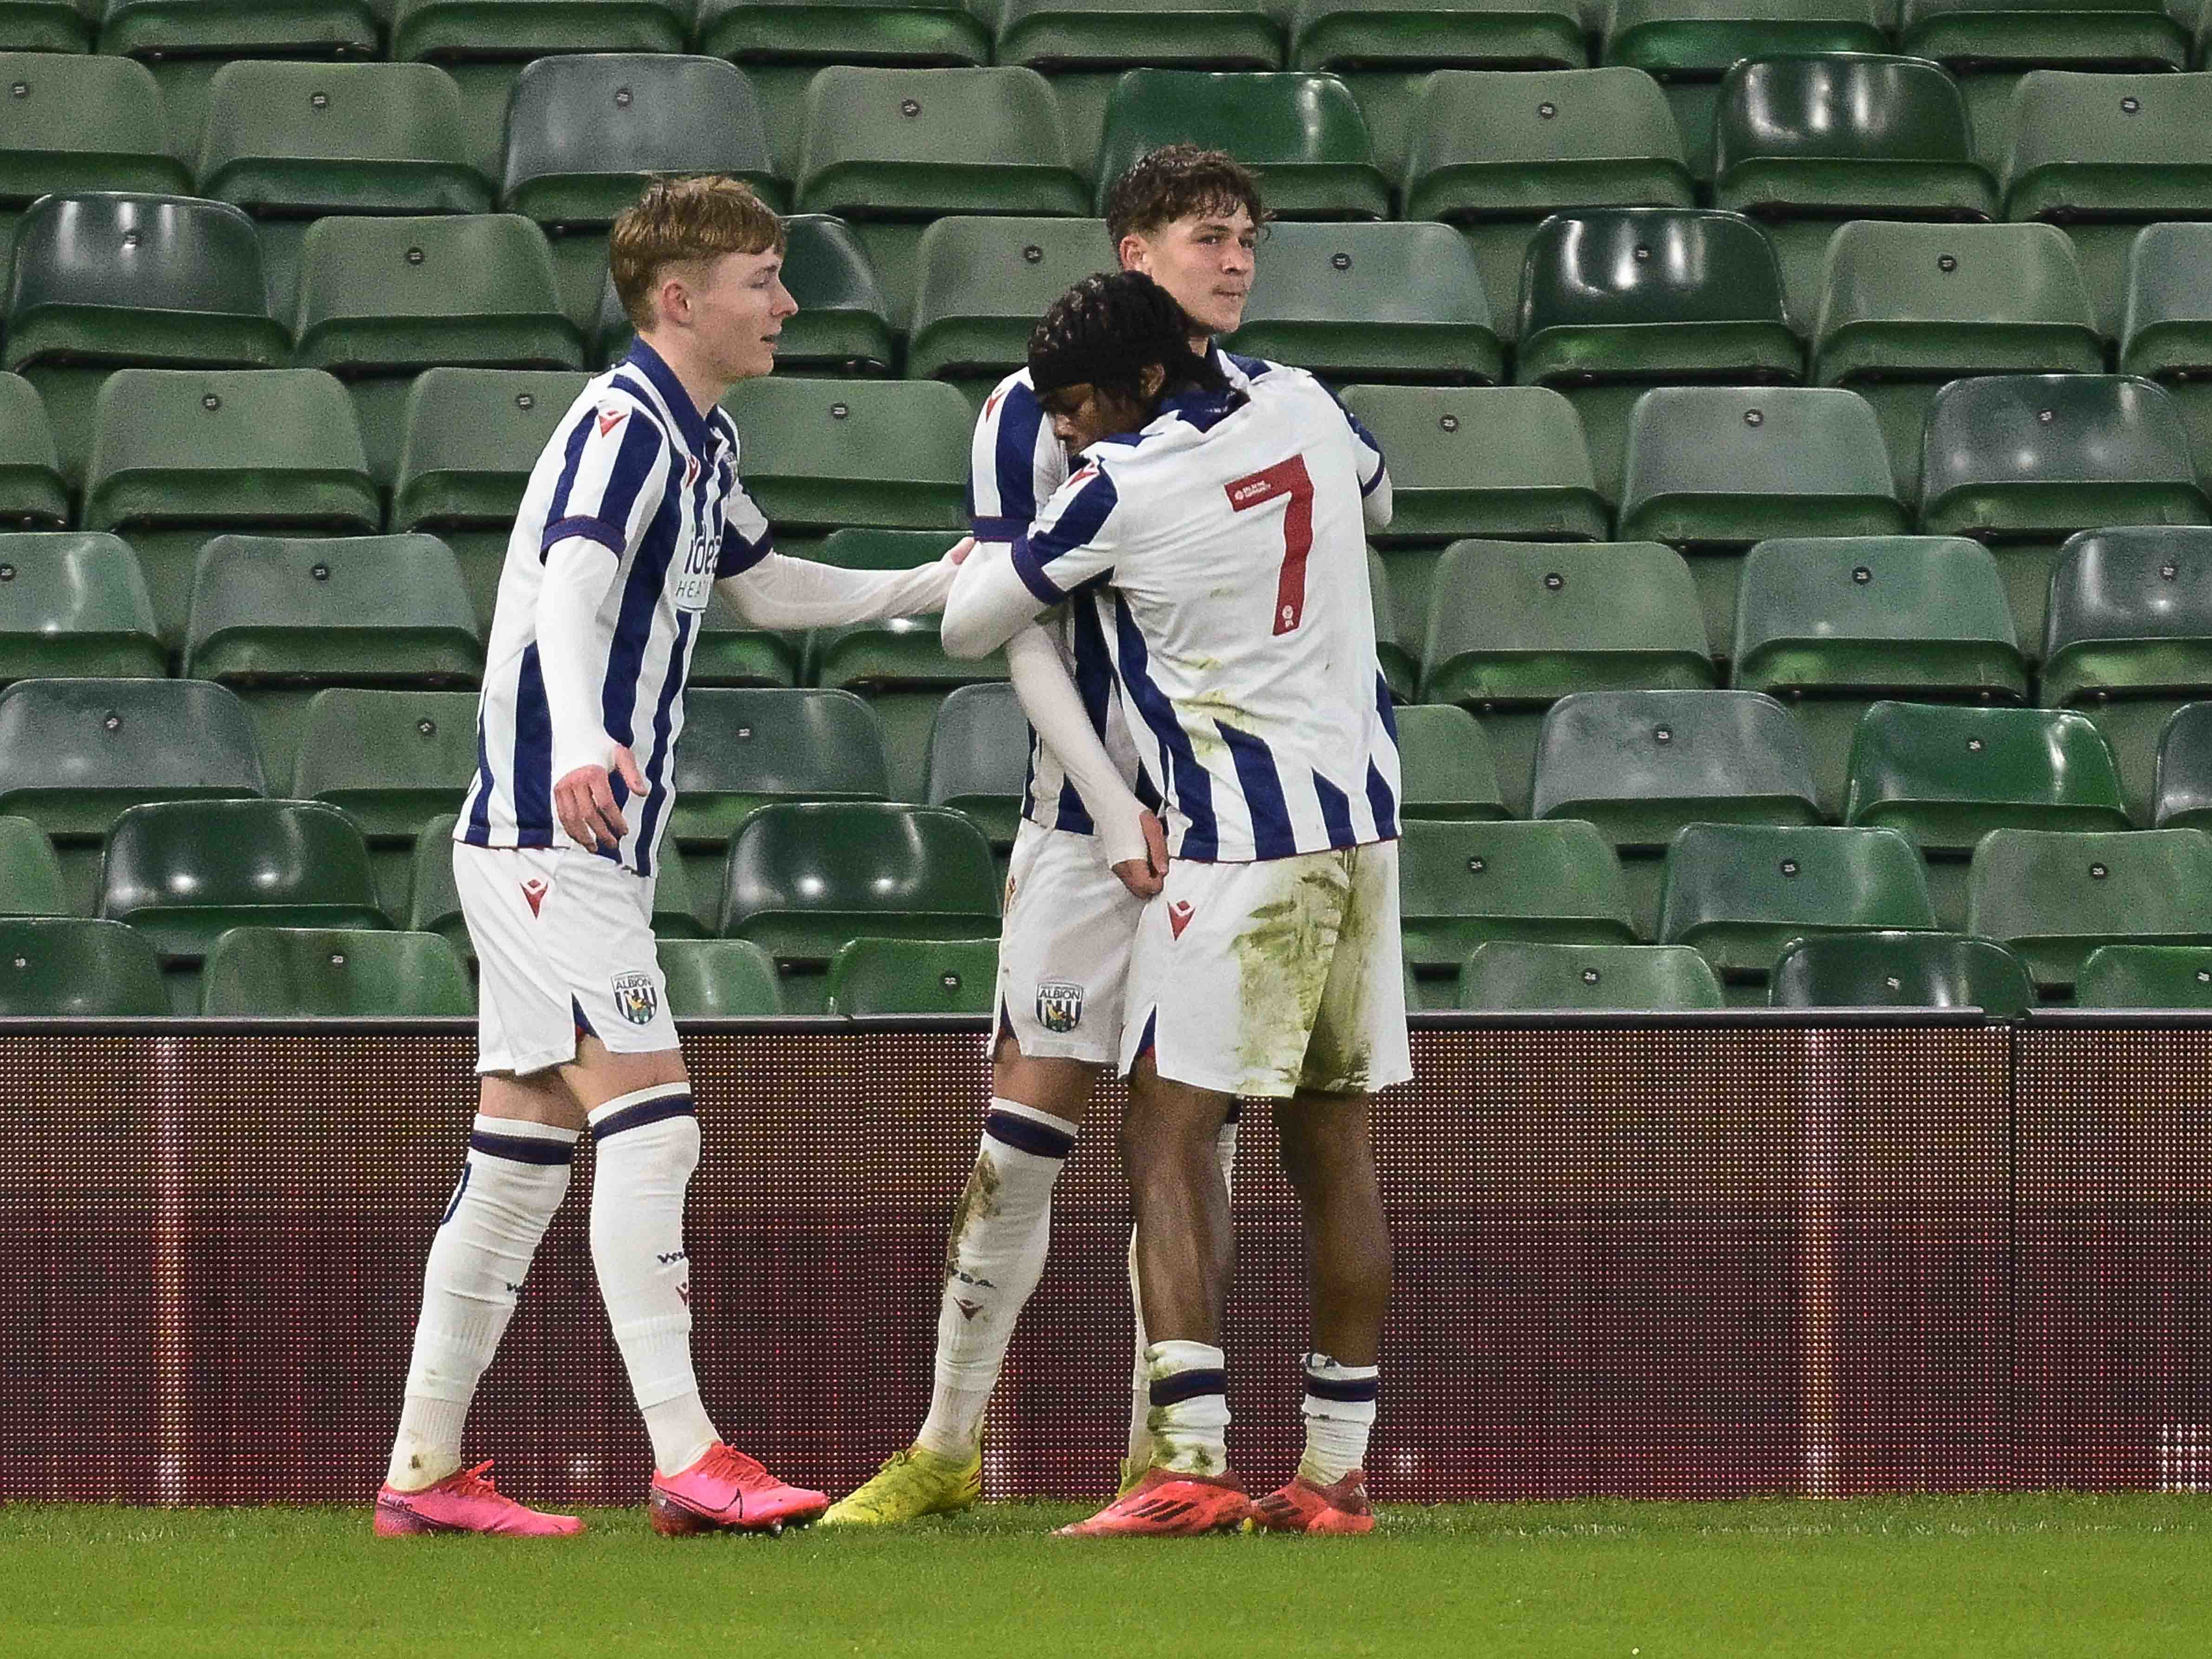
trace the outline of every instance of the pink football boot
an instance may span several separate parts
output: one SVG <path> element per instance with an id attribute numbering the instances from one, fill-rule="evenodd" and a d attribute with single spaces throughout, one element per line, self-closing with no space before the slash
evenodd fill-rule
<path id="1" fill-rule="evenodd" d="M 518 1536 L 567 1536 L 582 1533 L 585 1523 L 578 1517 L 535 1510 L 497 1492 L 487 1472 L 492 1465 L 489 1460 L 471 1468 L 464 1468 L 427 1489 L 403 1493 L 386 1484 L 380 1488 L 374 1505 L 373 1529 L 376 1536 L 391 1537 L 444 1533 L 473 1533 Z"/>
<path id="2" fill-rule="evenodd" d="M 671 1536 L 715 1530 L 781 1532 L 784 1527 L 812 1522 L 830 1506 L 827 1494 L 789 1486 L 769 1474 L 759 1462 L 725 1443 L 717 1443 L 690 1467 L 674 1476 L 654 1474 L 648 1501 L 651 1522 L 657 1533 Z"/>
<path id="3" fill-rule="evenodd" d="M 1062 1527 L 1053 1535 L 1071 1538 L 1121 1536 L 1186 1536 L 1241 1529 L 1250 1512 L 1250 1504 L 1243 1488 L 1233 1474 L 1213 1478 L 1183 1474 L 1155 1466 L 1105 1509 L 1086 1520 Z"/>
<path id="4" fill-rule="evenodd" d="M 1366 1492 L 1364 1472 L 1355 1469 L 1331 1486 L 1323 1486 L 1302 1475 L 1254 1503 L 1252 1521 L 1257 1529 L 1308 1534 L 1363 1534 L 1373 1532 L 1376 1520 Z"/>

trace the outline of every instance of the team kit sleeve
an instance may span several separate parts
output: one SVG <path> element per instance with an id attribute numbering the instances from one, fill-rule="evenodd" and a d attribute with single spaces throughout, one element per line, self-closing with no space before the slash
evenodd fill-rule
<path id="1" fill-rule="evenodd" d="M 1332 391 L 1330 394 L 1342 414 L 1352 435 L 1362 499 L 1363 520 L 1368 532 L 1387 529 L 1394 517 L 1393 488 L 1385 456 L 1378 440 Z"/>
<path id="2" fill-rule="evenodd" d="M 1064 455 L 1049 431 L 1041 404 L 1027 382 L 1016 374 L 1001 382 L 987 400 L 972 435 L 969 493 L 971 530 L 978 542 L 1011 542 L 1026 533 L 1042 506 L 1057 489 L 1067 472 Z"/>
<path id="3" fill-rule="evenodd" d="M 980 657 L 1002 647 L 1021 629 L 1088 582 L 1111 577 L 1115 563 L 1115 489 L 1106 471 L 1094 462 L 1074 475 L 1048 503 L 1034 526 L 1013 541 L 980 544 L 957 578 L 946 605 L 941 638 L 947 652 L 957 657 Z"/>
<path id="4" fill-rule="evenodd" d="M 950 556 L 908 571 L 854 571 L 775 553 L 766 519 L 741 486 L 731 491 L 716 588 L 747 621 L 760 628 L 785 629 L 825 627 L 939 611 L 944 608 L 956 568 Z"/>
<path id="5" fill-rule="evenodd" d="M 556 781 L 583 767 L 611 767 L 616 745 L 605 730 L 601 690 L 606 671 L 607 641 L 598 624 L 599 607 L 659 507 L 665 474 L 666 439 L 656 422 L 617 393 L 581 410 L 562 440 L 563 463 L 538 549 L 544 570 L 533 620 L 551 729 L 551 776 Z"/>

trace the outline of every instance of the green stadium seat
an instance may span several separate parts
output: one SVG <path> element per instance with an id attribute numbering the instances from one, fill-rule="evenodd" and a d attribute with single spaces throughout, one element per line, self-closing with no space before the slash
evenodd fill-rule
<path id="1" fill-rule="evenodd" d="M 1639 70 L 1615 67 L 1514 73 L 1441 69 L 1427 78 L 1411 121 L 1402 194 L 1404 218 L 1451 222 L 1470 242 L 1486 294 L 1501 298 L 1520 293 L 1525 251 L 1540 221 L 1559 210 L 1625 205 L 1692 206 L 1695 191 L 1678 128 L 1657 82 Z M 1500 302 L 1492 319 L 1502 336 L 1517 323 L 1517 308 Z"/>
<path id="2" fill-rule="evenodd" d="M 996 63 L 1022 64 L 1042 70 L 1091 70 L 1171 64 L 1188 70 L 1273 70 L 1283 64 L 1285 44 L 1278 9 L 1255 0 L 1000 0 L 994 57 Z"/>
<path id="3" fill-rule="evenodd" d="M 23 528 L 58 527 L 69 521 L 68 500 L 54 439 L 37 392 L 23 376 L 0 372 L 0 523 Z"/>
<path id="4" fill-rule="evenodd" d="M 349 374 L 410 370 L 439 365 L 575 368 L 583 363 L 579 332 L 561 313 L 551 259 L 542 231 L 520 214 L 325 218 L 310 227 L 304 239 L 295 362 Z"/>
<path id="5" fill-rule="evenodd" d="M 940 940 L 902 939 L 859 938 L 844 944 L 833 957 L 828 972 L 828 1012 L 852 1017 L 992 1013 L 996 1002 L 998 944 L 993 938 L 964 938 Z"/>
<path id="6" fill-rule="evenodd" d="M 1761 217 L 1992 219 L 1996 216 L 1997 198 L 1990 176 L 1974 159 L 1966 112 L 1955 84 L 1940 68 L 1919 59 L 1863 54 L 1756 58 L 1734 66 L 1726 76 L 1715 125 L 1717 205 Z"/>
<path id="7" fill-rule="evenodd" d="M 1490 383 L 1502 379 L 1503 360 L 1480 276 L 1469 248 L 1457 233 L 1440 224 L 1306 223 L 1286 221 L 1269 227 L 1261 275 L 1230 347 L 1241 354 L 1293 363 L 1333 380 L 1401 380 L 1419 383 Z"/>
<path id="8" fill-rule="evenodd" d="M 1644 392 L 1630 413 L 1618 532 L 1622 538 L 1658 540 L 1699 554 L 1691 561 L 1706 614 L 1710 645 L 1717 657 L 1732 649 L 1741 550 L 1771 536 L 1896 534 L 1911 527 L 1896 495 L 1878 422 L 1869 405 L 1854 393 L 1833 388 L 1665 386 Z"/>
<path id="9" fill-rule="evenodd" d="M 658 939 L 657 954 L 665 987 L 670 1013 L 677 1018 L 776 1016 L 784 1012 L 781 984 L 774 958 L 748 939 Z"/>
<path id="10" fill-rule="evenodd" d="M 1660 942 L 1698 948 L 1727 986 L 1744 988 L 1742 999 L 1764 1004 L 1771 972 L 1784 947 L 1800 937 L 1824 933 L 1933 929 L 1936 925 L 1919 858 L 1904 835 L 1881 829 L 1693 822 L 1680 830 L 1667 852 L 1658 935 Z"/>
<path id="11" fill-rule="evenodd" d="M 967 527 L 966 492 L 972 416 L 967 402 L 951 386 L 936 382 L 808 380 L 778 376 L 741 382 L 722 399 L 744 441 L 743 471 L 748 490 L 779 531 L 817 531 L 853 525 L 901 528 L 960 530 Z"/>
<path id="12" fill-rule="evenodd" d="M 981 828 L 997 852 L 1012 847 L 1023 810 L 1030 739 L 1029 725 L 1010 684 L 994 683 L 966 685 L 954 689 L 935 712 L 926 755 L 927 802 L 959 811 Z"/>
<path id="13" fill-rule="evenodd" d="M 928 615 L 817 629 L 808 637 L 805 680 L 817 685 L 852 690 L 866 698 L 882 738 L 892 799 L 922 800 L 928 791 L 929 746 L 936 717 L 947 695 L 959 688 L 1005 678 L 1007 672 L 1002 653 L 972 660 L 951 658 L 942 647 L 938 617 Z"/>
<path id="14" fill-rule="evenodd" d="M 1296 0 L 1289 10 L 1291 37 L 1290 67 L 1303 70 L 1424 71 L 1443 67 L 1525 70 L 1582 68 L 1588 61 L 1581 17 L 1572 0 L 1510 0 L 1510 3 L 1464 3 L 1462 0 Z"/>
<path id="15" fill-rule="evenodd" d="M 1370 546 L 1368 550 L 1370 599 L 1374 612 L 1378 665 L 1383 673 L 1389 695 L 1395 703 L 1413 702 L 1420 668 L 1419 637 L 1411 636 L 1400 619 L 1392 580 L 1381 556 Z"/>
<path id="16" fill-rule="evenodd" d="M 2212 254 L 2212 224 L 2179 223 L 2147 225 L 2134 235 L 2126 253 L 2118 368 L 2123 372 L 2159 380 L 2180 408 L 2200 476 L 2212 476 L 2212 281 L 2206 277 L 2206 265 Z"/>
<path id="17" fill-rule="evenodd" d="M 121 58 L 70 56 L 48 51 L 0 52 L 0 81 L 10 92 L 0 117 L 0 204 L 23 205 L 53 192 L 138 191 L 183 195 L 191 191 L 189 169 L 168 153 L 169 138 L 161 89 L 145 66 Z"/>
<path id="18" fill-rule="evenodd" d="M 312 369 L 218 370 L 125 368 L 110 376 L 98 398 L 82 518 L 88 529 L 171 523 L 295 523 L 374 531 L 382 514 L 375 487 L 366 474 L 358 428 L 341 385 L 329 374 Z"/>
<path id="19" fill-rule="evenodd" d="M 449 811 L 425 820 L 416 830 L 410 864 L 407 900 L 404 908 L 393 913 L 410 932 L 434 932 L 447 940 L 467 960 L 474 962 L 474 952 L 461 911 L 457 884 L 453 871 L 453 839 L 458 815 Z M 659 933 L 659 917 L 655 915 L 655 929 Z M 661 897 L 656 890 L 656 906 Z M 692 933 L 699 930 L 695 920 Z"/>
<path id="20" fill-rule="evenodd" d="M 2212 947 L 2113 945 L 2094 948 L 2082 962 L 2075 989 L 2076 1004 L 2083 1008 L 2212 1009 Z M 0 947 L 0 963 L 5 962 L 5 947 Z"/>
<path id="21" fill-rule="evenodd" d="M 1594 827 L 1585 823 L 1409 821 L 1404 823 L 1401 848 L 1401 898 L 1404 954 L 1422 982 L 1442 981 L 1445 998 L 1454 995 L 1461 966 L 1478 947 L 1494 939 L 1562 944 L 1627 944 L 1635 940 L 1627 892 L 1618 857 Z"/>
<path id="22" fill-rule="evenodd" d="M 2124 526 L 2078 534 L 2063 546 L 2051 580 L 2040 696 L 2050 706 L 2078 708 L 2095 722 L 2115 752 L 2131 815 L 2139 824 L 2153 819 L 2157 748 L 2167 721 L 2185 703 L 2212 694 L 2212 526 Z"/>
<path id="23" fill-rule="evenodd" d="M 1940 920 L 1948 928 L 1964 926 L 1968 900 L 1966 862 L 1984 835 L 2002 828 L 2062 830 L 2118 830 L 2130 826 L 2111 752 L 2092 723 L 2077 713 L 2025 708 L 1970 708 L 1885 701 L 1874 703 L 1863 716 L 1850 755 L 1845 822 L 1896 830 L 1908 836 L 1929 860 L 1929 890 Z"/>
<path id="24" fill-rule="evenodd" d="M 1903 496 L 1917 495 L 1925 411 L 1939 386 L 1954 378 L 1996 373 L 2052 371 L 2097 374 L 2104 369 L 2104 343 L 2074 251 L 2064 234 L 2048 225 L 1921 224 L 1862 220 L 1838 228 L 1828 246 L 1814 339 L 1814 378 L 1823 385 L 1846 386 L 1867 397 L 1876 410 Z"/>
<path id="25" fill-rule="evenodd" d="M 774 688 L 797 684 L 804 637 L 757 629 L 717 592 L 710 596 L 694 650 L 688 682 L 689 685 Z"/>
<path id="26" fill-rule="evenodd" d="M 2012 953 L 1993 941 L 1948 933 L 1882 931 L 1826 934 L 1800 940 L 1785 948 L 1772 970 L 1769 1000 L 1775 1007 L 1805 1008 L 1857 1007 L 1980 1008 L 1995 1018 L 2019 1018 L 2035 1001 L 2034 989 L 2023 966 Z"/>
<path id="27" fill-rule="evenodd" d="M 167 656 L 155 624 L 151 602 L 134 555 L 120 539 L 106 532 L 0 532 L 0 682 L 41 677 L 159 678 L 167 672 Z"/>
<path id="28" fill-rule="evenodd" d="M 1096 210 L 1103 213 L 1107 186 L 1139 157 L 1166 143 L 1186 142 L 1224 149 L 1262 173 L 1269 212 L 1285 218 L 1379 219 L 1389 217 L 1390 185 L 1374 161 L 1370 137 L 1358 105 L 1337 76 L 1302 72 L 1227 75 L 1163 69 L 1137 69 L 1116 82 L 1108 104 L 1097 170 Z"/>
<path id="29" fill-rule="evenodd" d="M 735 61 L 980 65 L 991 62 L 991 37 L 981 10 L 953 0 L 700 0 L 697 25 L 699 51 Z"/>
<path id="30" fill-rule="evenodd" d="M 158 958 L 149 942 L 121 922 L 78 918 L 0 920 L 0 1018 L 125 1018 L 167 1016 L 172 1010 Z"/>
<path id="31" fill-rule="evenodd" d="M 1972 868 L 1968 932 L 2003 942 L 2021 958 L 2046 1000 L 2069 993 L 2084 957 L 2098 945 L 2110 943 L 2212 944 L 2212 836 L 2186 829 L 2097 832 L 1994 830 L 1976 847 Z"/>
<path id="32" fill-rule="evenodd" d="M 1389 529 L 1373 536 L 1379 545 L 1483 536 L 1538 539 L 1602 539 L 1609 528 L 1606 501 L 1598 492 L 1577 417 L 1564 396 L 1541 387 L 1442 388 L 1360 385 L 1345 389 L 1343 402 L 1372 432 L 1390 462 L 1395 514 Z"/>
<path id="33" fill-rule="evenodd" d="M 805 141 L 796 200 L 800 210 L 877 217 L 933 217 L 945 213 L 1082 214 L 1090 206 L 1068 151 L 1057 103 L 1042 76 L 1024 68 L 919 69 L 836 65 L 820 71 L 808 89 Z"/>
<path id="34" fill-rule="evenodd" d="M 475 1001 L 464 962 L 450 944 L 435 933 L 251 925 L 232 927 L 217 937 L 208 950 L 201 982 L 201 1013 L 209 1017 L 358 1018 L 468 1016 L 475 1012 Z"/>
<path id="35" fill-rule="evenodd" d="M 430 526 L 474 526 L 511 524 L 537 457 L 590 377 L 576 372 L 454 368 L 431 368 L 416 379 L 406 404 L 401 458 L 393 494 L 392 527 L 399 531 Z"/>
<path id="36" fill-rule="evenodd" d="M 0 917 L 64 915 L 72 908 L 65 895 L 63 871 L 47 833 L 33 819 L 18 815 L 0 815 Z"/>
<path id="37" fill-rule="evenodd" d="M 1486 734 L 1506 803 L 1516 812 L 1528 809 L 1536 744 L 1545 711 L 1563 695 L 1585 690 L 1705 689 L 1715 683 L 1694 583 L 1682 556 L 1656 544 L 1573 544 L 1465 541 L 1444 550 L 1432 580 L 1422 694 L 1431 703 L 1456 703 L 1474 712 Z"/>
<path id="38" fill-rule="evenodd" d="M 185 647 L 185 673 L 193 678 L 238 684 L 376 684 L 460 686 L 475 684 L 483 663 L 483 645 L 458 565 L 450 551 L 429 534 L 414 533 L 313 540 L 252 536 L 221 536 L 210 540 L 199 556 Z"/>
<path id="39" fill-rule="evenodd" d="M 2029 678 L 1995 559 L 1986 549 L 1962 538 L 1849 537 L 1771 539 L 1754 546 L 1746 562 L 1740 592 L 1731 683 L 1737 689 L 1767 692 L 1790 705 L 1810 748 L 1823 815 L 1842 816 L 1850 752 L 1860 717 L 1873 701 L 1899 696 L 1918 702 L 2015 702 L 2027 699 Z"/>
<path id="40" fill-rule="evenodd" d="M 2187 25 L 2168 13 L 2159 0 L 2061 0 L 2060 4 L 2027 0 L 1902 0 L 1899 51 L 1963 69 L 1988 70 L 2055 67 L 2179 70 L 2190 66 L 2190 33 Z"/>
<path id="41" fill-rule="evenodd" d="M 1516 379 L 1524 384 L 1583 384 L 1602 380 L 1674 381 L 1717 377 L 1740 382 L 1796 380 L 1802 374 L 1803 351 L 1785 318 L 1778 266 L 1759 229 L 1739 214 L 1677 208 L 1606 208 L 1564 211 L 1545 221 L 1528 246 L 1522 289 Z"/>
<path id="42" fill-rule="evenodd" d="M 162 196 L 103 193 L 47 196 L 26 214 L 17 229 L 9 295 L 4 365 L 10 369 L 46 363 L 280 367 L 290 361 L 289 334 L 268 312 L 261 256 L 251 219 L 228 204 Z"/>
<path id="43" fill-rule="evenodd" d="M 388 9 L 386 0 L 249 0 L 248 3 L 207 4 L 198 0 L 88 0 L 88 8 L 100 16 L 98 50 L 104 55 L 136 57 L 155 61 L 191 58 L 313 56 L 372 58 L 379 53 L 379 14 Z"/>
<path id="44" fill-rule="evenodd" d="M 1836 222 L 1856 219 L 1989 220 L 1997 216 L 1997 192 L 1989 167 L 1977 157 L 1972 125 L 1959 88 L 1940 67 L 1918 59 L 1861 54 L 1759 58 L 1735 66 L 1723 79 L 1713 118 L 1715 205 L 1747 213 L 1766 223 L 1781 264 L 1792 317 L 1808 327 L 1816 311 L 1827 245 Z"/>
<path id="45" fill-rule="evenodd" d="M 2118 335 L 2123 323 L 2127 259 L 2139 225 L 2150 222 L 2212 217 L 2212 74 L 2094 74 L 2035 70 L 2020 79 L 2007 109 L 2012 137 L 2004 167 L 2005 217 L 2015 220 L 2044 220 L 2064 225 L 2077 251 L 2106 334 Z"/>
<path id="46" fill-rule="evenodd" d="M 1610 0 L 1604 33 L 1606 63 L 1636 67 L 1661 79 L 1717 79 L 1739 60 L 1780 55 L 1883 52 L 1887 43 L 1872 0 Z"/>
<path id="47" fill-rule="evenodd" d="M 678 52 L 684 46 L 693 9 L 679 0 L 597 0 L 583 5 L 574 0 L 392 0 L 391 57 L 396 60 L 445 60 L 477 58 L 536 58 L 556 53 Z"/>
<path id="48" fill-rule="evenodd" d="M 476 695 L 471 692 L 333 687 L 317 691 L 308 706 L 292 793 L 296 799 L 323 800 L 344 811 L 372 843 L 413 840 L 427 818 L 456 811 L 474 775 L 477 759 Z"/>
<path id="49" fill-rule="evenodd" d="M 964 817 L 945 809 L 860 802 L 764 806 L 746 821 L 731 842 L 719 932 L 725 936 L 753 939 L 783 963 L 823 968 L 847 939 L 877 936 L 926 939 L 995 937 L 999 927 L 999 881 L 987 840 Z"/>
<path id="50" fill-rule="evenodd" d="M 917 249 L 915 299 L 905 372 L 915 378 L 994 379 L 1026 364 L 1027 342 L 1039 316 L 1075 282 L 1112 264 L 1113 251 L 1101 219 L 951 215 L 937 220 L 922 233 Z"/>
<path id="51" fill-rule="evenodd" d="M 743 178 L 779 207 L 785 197 L 769 159 L 761 108 L 744 73 L 716 57 L 655 56 L 647 52 L 611 52 L 540 58 L 521 72 L 511 94 L 505 137 L 501 205 L 553 227 L 605 227 L 655 174 L 722 173 Z"/>
<path id="52" fill-rule="evenodd" d="M 1723 1004 L 1722 987 L 1702 956 L 1688 946 L 1620 945 L 1565 945 L 1499 940 L 1481 945 L 1468 957 L 1460 972 L 1456 1006 L 1470 1012 L 1566 1011 L 1674 1012 L 1720 1008 Z"/>
<path id="53" fill-rule="evenodd" d="M 880 801 L 888 794 L 883 747 L 866 704 L 853 693 L 834 690 L 696 690 L 688 694 L 684 740 L 677 750 L 674 805 L 669 830 L 680 844 L 724 846 L 751 811 L 771 803 L 790 801 Z"/>
<path id="54" fill-rule="evenodd" d="M 307 216 L 324 213 L 482 212 L 491 207 L 491 185 L 469 156 L 458 88 L 442 70 L 426 64 L 334 64 L 240 60 L 225 65 L 210 83 L 209 109 L 197 165 L 198 194 L 243 205 L 260 216 Z"/>
<path id="55" fill-rule="evenodd" d="M 110 836 L 99 896 L 100 915 L 130 922 L 146 934 L 166 962 L 197 963 L 223 933 L 236 927 L 384 928 L 389 923 L 377 905 L 367 849 L 358 831 L 339 810 L 318 803 L 273 800 L 176 800 L 132 807 L 118 817 Z"/>
<path id="56" fill-rule="evenodd" d="M 1583 422 L 1601 489 L 1612 499 L 1620 494 L 1628 416 L 1641 389 L 1655 382 L 1720 381 L 1733 384 L 1790 382 L 1802 379 L 1804 352 L 1787 319 L 1778 266 L 1762 232 L 1740 216 L 1674 207 L 1570 210 L 1544 221 L 1529 242 L 1522 274 L 1516 380 L 1558 387 L 1572 401 Z"/>
<path id="57" fill-rule="evenodd" d="M 2200 701 L 2185 704 L 2171 717 L 2161 733 L 2158 753 L 2155 803 L 2151 822 L 2158 828 L 2212 829 L 2212 702 Z"/>
<path id="58" fill-rule="evenodd" d="M 1402 781 L 1401 808 L 1401 817 L 1479 821 L 1509 817 L 1488 741 L 1480 725 L 1468 711 L 1456 707 L 1417 705 L 1395 711 Z"/>
<path id="59" fill-rule="evenodd" d="M 2022 644 L 2037 647 L 2044 639 L 2047 592 L 2059 543 L 2077 530 L 2121 525 L 2202 524 L 2212 520 L 2212 508 L 2197 481 L 2181 417 L 2168 395 L 2154 383 L 2124 375 L 2009 375 L 1963 379 L 1945 387 L 1930 404 L 1924 437 L 1921 527 L 1929 532 L 1966 534 L 2001 545 L 1999 554 Z"/>
<path id="60" fill-rule="evenodd" d="M 0 811 L 27 816 L 52 836 L 76 840 L 100 837 L 125 809 L 147 802 L 264 796 L 268 788 L 250 714 L 234 692 L 204 682 L 141 679 L 48 679 L 20 681 L 0 694 Z"/>
<path id="61" fill-rule="evenodd" d="M 1683 824 L 1698 822 L 1809 824 L 1819 820 L 1808 755 L 1786 708 L 1760 694 L 1723 690 L 1580 691 L 1558 700 L 1546 715 L 1535 761 L 1531 815 L 1538 818 L 1575 818 L 1593 823 L 1620 848 L 1662 848 Z"/>
<path id="62" fill-rule="evenodd" d="M 89 51 L 97 31 L 100 0 L 8 0 L 0 6 L 0 47 L 10 52 L 51 53 L 82 53 Z"/>

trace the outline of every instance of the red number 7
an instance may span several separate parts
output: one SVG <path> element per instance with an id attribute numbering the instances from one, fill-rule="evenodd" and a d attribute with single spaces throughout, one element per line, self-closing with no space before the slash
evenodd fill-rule
<path id="1" fill-rule="evenodd" d="M 1294 630 L 1301 625 L 1304 601 L 1306 566 L 1313 539 L 1313 485 L 1301 454 L 1228 483 L 1225 488 L 1233 512 L 1245 512 L 1286 496 L 1288 504 L 1284 520 L 1285 557 L 1279 576 L 1272 634 L 1278 636 Z"/>

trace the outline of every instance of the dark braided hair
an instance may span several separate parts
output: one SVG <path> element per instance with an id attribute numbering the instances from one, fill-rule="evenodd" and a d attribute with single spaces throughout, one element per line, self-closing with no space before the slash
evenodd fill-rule
<path id="1" fill-rule="evenodd" d="M 1102 392 L 1140 405 L 1147 404 L 1141 378 L 1146 366 L 1158 365 L 1165 375 L 1157 396 L 1162 399 L 1188 387 L 1224 392 L 1228 384 L 1211 356 L 1194 352 L 1188 343 L 1195 329 L 1188 314 L 1162 287 L 1139 272 L 1121 271 L 1085 277 L 1055 301 L 1035 328 L 1028 344 L 1028 365 L 1039 393 L 1085 381 Z"/>

